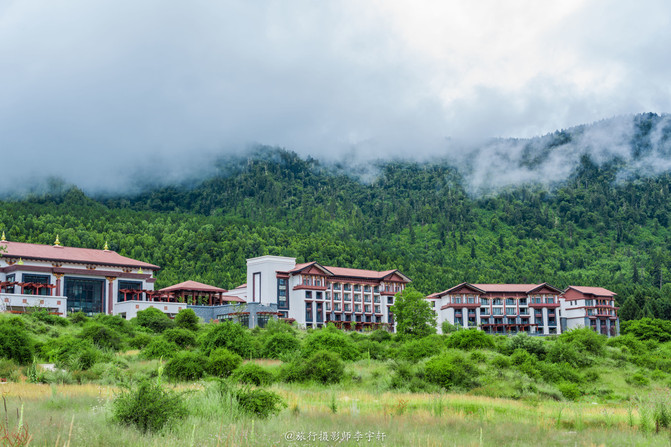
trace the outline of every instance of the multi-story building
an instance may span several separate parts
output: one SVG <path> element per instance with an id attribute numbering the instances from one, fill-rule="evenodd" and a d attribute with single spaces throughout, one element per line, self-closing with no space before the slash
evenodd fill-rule
<path id="1" fill-rule="evenodd" d="M 480 328 L 489 334 L 512 334 L 523 332 L 539 335 L 546 335 L 562 333 L 558 315 L 560 290 L 545 283 L 539 284 L 475 284 L 463 283 L 444 291 L 427 296 L 437 314 L 437 325 L 440 332 L 443 321 L 464 328 Z"/>
<path id="2" fill-rule="evenodd" d="M 394 301 L 394 295 L 403 290 L 410 279 L 397 270 L 377 271 L 337 267 L 323 266 L 316 262 L 296 264 L 295 258 L 274 256 L 263 256 L 247 260 L 247 269 L 246 302 L 267 305 L 275 305 L 280 317 L 306 327 L 320 327 L 330 322 L 346 329 L 360 330 L 366 327 L 374 328 L 381 327 L 390 329 L 394 327 L 393 313 L 389 310 Z"/>
<path id="3" fill-rule="evenodd" d="M 610 336 L 616 336 L 620 334 L 619 321 L 617 312 L 619 308 L 615 306 L 614 299 L 616 294 L 604 288 L 599 287 L 569 286 L 560 298 L 562 326 L 567 330 L 582 327 L 589 327 L 598 333 Z"/>
<path id="4" fill-rule="evenodd" d="M 53 246 L 7 241 L 3 232 L 0 242 L 0 306 L 4 311 L 15 312 L 22 312 L 32 307 L 43 307 L 56 314 L 64 315 L 69 312 L 81 311 L 87 313 L 119 313 L 117 306 L 132 297 L 144 297 L 154 289 L 153 273 L 158 270 L 158 266 L 126 257 L 106 248 L 102 250 L 61 246 L 57 236 Z"/>

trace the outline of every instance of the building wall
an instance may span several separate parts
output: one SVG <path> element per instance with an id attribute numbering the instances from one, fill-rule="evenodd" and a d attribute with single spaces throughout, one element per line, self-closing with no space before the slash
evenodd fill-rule
<path id="1" fill-rule="evenodd" d="M 276 271 L 287 271 L 293 269 L 296 264 L 295 258 L 275 256 L 264 256 L 260 257 L 247 259 L 247 278 L 246 299 L 248 303 L 256 302 L 266 305 L 273 304 L 277 304 L 277 282 Z M 257 282 L 255 284 L 255 278 L 257 278 Z"/>

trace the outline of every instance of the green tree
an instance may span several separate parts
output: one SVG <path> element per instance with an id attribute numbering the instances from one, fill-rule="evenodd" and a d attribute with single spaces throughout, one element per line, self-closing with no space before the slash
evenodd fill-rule
<path id="1" fill-rule="evenodd" d="M 401 334 L 406 334 L 421 337 L 436 333 L 436 315 L 429 303 L 421 293 L 410 286 L 404 290 L 396 294 L 395 301 L 391 308 L 397 325 L 397 332 Z"/>

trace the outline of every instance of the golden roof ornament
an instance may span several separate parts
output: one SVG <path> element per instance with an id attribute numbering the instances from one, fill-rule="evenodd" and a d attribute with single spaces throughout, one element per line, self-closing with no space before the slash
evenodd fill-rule
<path id="1" fill-rule="evenodd" d="M 24 263 L 22 259 L 23 258 L 19 258 L 18 262 L 16 263 L 19 265 L 23 265 Z"/>
<path id="2" fill-rule="evenodd" d="M 6 240 L 5 231 L 3 231 L 2 234 L 0 241 L 5 242 Z"/>
<path id="3" fill-rule="evenodd" d="M 109 250 L 108 243 L 109 242 L 105 241 L 104 248 L 105 251 L 108 251 Z"/>
<path id="4" fill-rule="evenodd" d="M 139 268 L 138 273 L 140 274 L 144 273 L 143 272 L 142 268 Z"/>
<path id="5" fill-rule="evenodd" d="M 54 244 L 56 246 L 60 246 L 59 236 L 57 233 L 56 238 Z"/>

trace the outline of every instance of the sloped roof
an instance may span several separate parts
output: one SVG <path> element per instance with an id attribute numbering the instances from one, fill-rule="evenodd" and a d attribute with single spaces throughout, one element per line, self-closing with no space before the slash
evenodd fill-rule
<path id="1" fill-rule="evenodd" d="M 132 259 L 121 255 L 111 250 L 104 250 L 61 246 L 57 246 L 7 241 L 1 241 L 0 246 L 5 247 L 6 251 L 2 252 L 2 257 L 20 258 L 24 259 L 79 263 L 151 269 L 155 271 L 161 267 L 152 264 Z"/>
<path id="2" fill-rule="evenodd" d="M 224 293 L 228 290 L 219 288 L 199 282 L 189 280 L 172 286 L 170 286 L 159 290 L 162 292 L 191 291 L 189 292 L 203 292 Z"/>
<path id="3" fill-rule="evenodd" d="M 491 293 L 496 293 L 494 292 L 503 293 L 507 292 L 516 293 L 527 293 L 537 288 L 543 284 L 471 284 L 474 286 L 486 292 Z"/>
<path id="4" fill-rule="evenodd" d="M 407 277 L 395 269 L 384 271 L 376 271 L 361 269 L 326 266 L 325 268 L 331 272 L 336 276 L 360 278 L 373 279 L 381 280 L 395 273 L 396 273 L 407 281 L 411 281 Z"/>
<path id="5" fill-rule="evenodd" d="M 599 287 L 577 286 L 569 286 L 569 288 L 572 288 L 583 294 L 589 294 L 597 296 L 606 296 L 611 297 L 617 295 L 617 294 L 604 288 Z"/>

